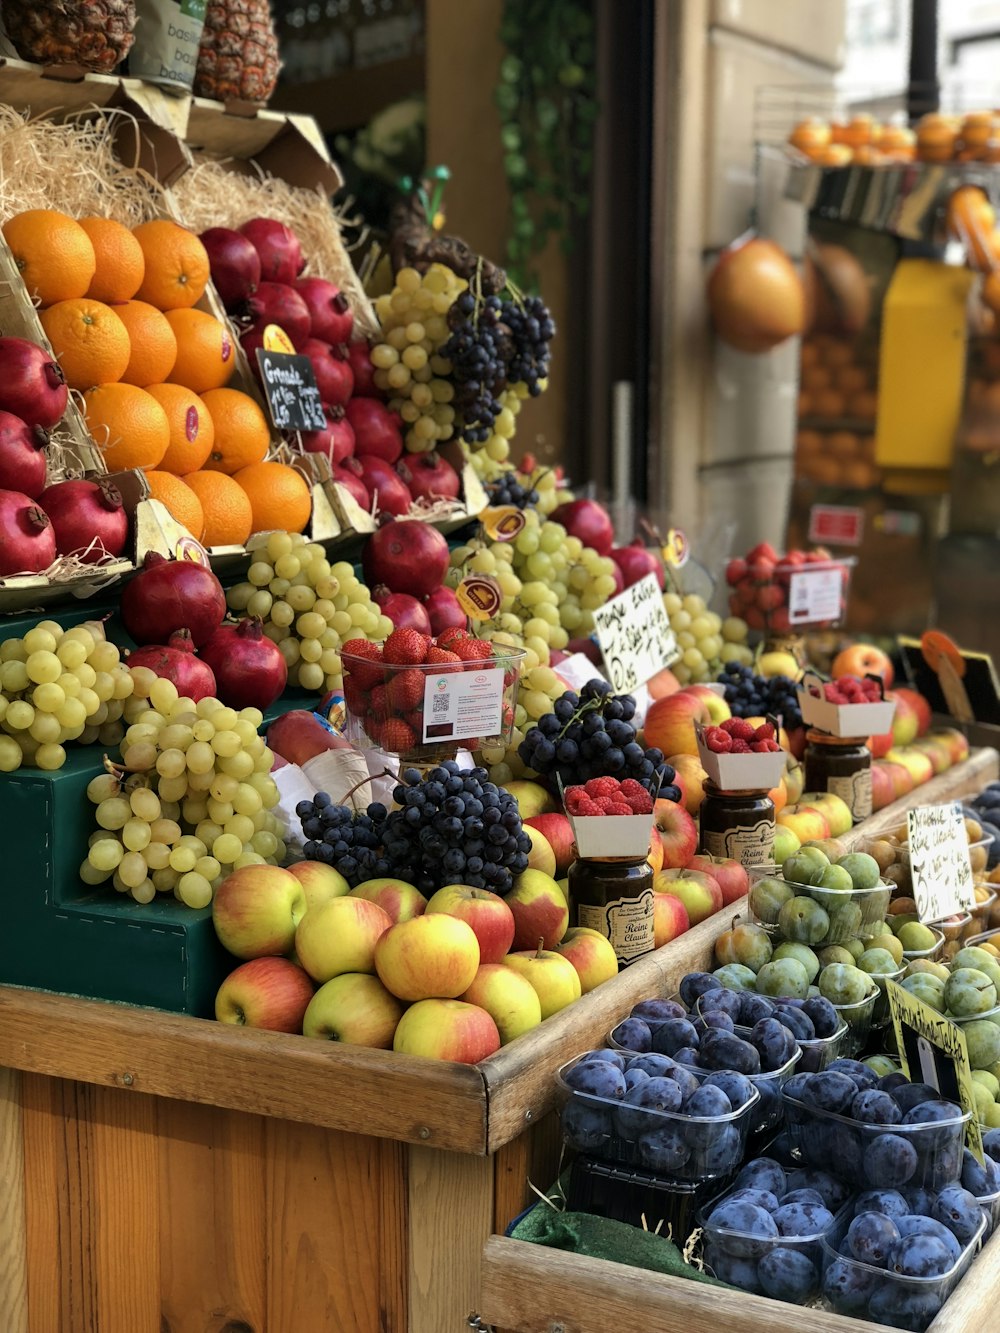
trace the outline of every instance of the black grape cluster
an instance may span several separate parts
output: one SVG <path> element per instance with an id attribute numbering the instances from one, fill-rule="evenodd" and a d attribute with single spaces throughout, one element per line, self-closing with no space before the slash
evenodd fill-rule
<path id="1" fill-rule="evenodd" d="M 523 763 L 541 776 L 561 780 L 564 787 L 583 783 L 594 777 L 636 778 L 653 794 L 660 782 L 659 798 L 680 801 L 680 789 L 674 784 L 675 770 L 664 762 L 663 752 L 656 748 L 645 749 L 636 739 L 636 729 L 632 724 L 636 706 L 635 699 L 629 695 L 615 696 L 608 681 L 596 679 L 587 683 L 578 694 L 570 690 L 555 701 L 552 712 L 541 716 L 519 745 L 518 754 Z"/>
<path id="2" fill-rule="evenodd" d="M 747 718 L 770 714 L 780 717 L 785 730 L 801 727 L 803 723 L 797 697 L 797 684 L 786 676 L 762 677 L 754 674 L 752 667 L 729 661 L 717 680 L 725 686 L 725 699 L 734 717 Z"/>
<path id="3" fill-rule="evenodd" d="M 467 290 L 457 298 L 447 314 L 451 333 L 438 352 L 451 363 L 451 374 L 455 387 L 453 405 L 463 421 L 462 437 L 467 443 L 485 444 L 494 433 L 494 424 L 502 408 L 500 397 L 507 385 L 505 333 L 501 325 L 501 299 L 495 296 L 486 297 L 477 313 L 475 297 Z"/>
<path id="4" fill-rule="evenodd" d="M 545 303 L 538 296 L 526 296 L 520 305 L 513 302 L 505 302 L 502 309 L 502 319 L 509 333 L 512 349 L 507 368 L 508 383 L 525 383 L 531 396 L 536 396 L 543 391 L 539 381 L 546 378 L 549 372 L 550 356 L 549 344 L 556 333 L 555 324 Z"/>
<path id="5" fill-rule="evenodd" d="M 539 498 L 537 490 L 533 488 L 527 489 L 516 480 L 516 473 L 511 469 L 495 481 L 487 485 L 486 488 L 491 506 L 512 506 L 522 510 L 537 505 Z"/>
<path id="6" fill-rule="evenodd" d="M 333 805 L 327 793 L 318 793 L 311 802 L 300 802 L 297 808 L 307 838 L 305 856 L 331 865 L 353 885 L 370 878 L 393 876 L 429 894 L 446 884 L 461 883 L 503 894 L 510 891 L 514 878 L 527 868 L 530 839 L 524 832 L 516 798 L 489 781 L 485 768 L 462 771 L 454 761 L 448 761 L 423 776 L 415 769 L 407 769 L 392 794 L 396 807 L 389 813 L 382 804 L 369 805 L 366 814 L 356 814 L 347 807 Z"/>

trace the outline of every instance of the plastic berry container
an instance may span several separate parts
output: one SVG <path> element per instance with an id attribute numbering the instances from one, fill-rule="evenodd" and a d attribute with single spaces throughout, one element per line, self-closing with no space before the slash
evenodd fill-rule
<path id="1" fill-rule="evenodd" d="M 660 1230 L 660 1234 L 671 1234 L 681 1248 L 695 1227 L 698 1210 L 718 1187 L 716 1180 L 700 1184 L 680 1183 L 626 1166 L 618 1166 L 581 1155 L 573 1161 L 566 1193 L 568 1209 L 618 1221 L 640 1228 L 644 1225 L 651 1231 Z"/>
<path id="2" fill-rule="evenodd" d="M 784 1106 L 781 1095 L 781 1088 L 796 1071 L 801 1059 L 801 1051 L 797 1049 L 795 1053 L 780 1069 L 747 1076 L 751 1084 L 758 1090 L 759 1100 L 751 1116 L 750 1133 L 755 1134 L 774 1129 L 781 1124 L 784 1114 Z M 693 1075 L 703 1080 L 716 1071 L 689 1066 Z"/>
<path id="3" fill-rule="evenodd" d="M 800 884 L 785 878 L 779 870 L 775 873 L 760 872 L 753 874 L 748 901 L 751 919 L 773 935 L 782 935 L 780 923 L 781 894 L 771 896 L 767 891 L 767 880 L 775 880 L 792 891 L 793 896 L 809 898 L 826 912 L 829 922 L 827 932 L 811 947 L 821 948 L 851 940 L 872 938 L 884 921 L 894 887 L 885 880 L 870 889 L 834 890 Z"/>
<path id="4" fill-rule="evenodd" d="M 945 935 L 938 925 L 929 927 L 935 936 L 935 943 L 924 950 L 908 951 L 904 950 L 903 958 L 906 963 L 922 959 L 935 960 L 940 956 L 945 942 Z"/>
<path id="5" fill-rule="evenodd" d="M 937 1191 L 960 1176 L 965 1131 L 972 1114 L 956 1107 L 954 1116 L 944 1120 L 903 1125 L 869 1124 L 809 1105 L 784 1092 L 786 1127 L 792 1146 L 805 1164 L 831 1171 L 860 1190 L 922 1187 Z"/>
<path id="6" fill-rule="evenodd" d="M 779 558 L 776 563 L 747 561 L 740 558 L 730 560 L 725 575 L 730 586 L 729 601 L 730 614 L 744 618 L 751 627 L 780 635 L 833 628 L 840 624 L 846 609 L 852 569 L 856 563 L 856 558 L 833 559 L 818 553 L 798 553 Z"/>
<path id="7" fill-rule="evenodd" d="M 967 947 L 978 946 L 986 942 L 990 942 L 996 946 L 1000 947 L 1000 927 L 996 927 L 985 930 L 978 934 L 966 938 L 963 944 Z"/>
<path id="8" fill-rule="evenodd" d="M 872 1014 L 871 1028 L 882 1028 L 892 1021 L 889 1003 L 887 981 L 900 982 L 905 973 L 905 967 L 901 967 L 893 972 L 884 974 L 871 974 L 879 989 L 879 993 L 875 998 L 875 1003 Z"/>
<path id="9" fill-rule="evenodd" d="M 761 1094 L 755 1089 L 746 1104 L 725 1115 L 710 1118 L 632 1106 L 618 1099 L 601 1097 L 573 1089 L 565 1080 L 566 1073 L 587 1057 L 582 1055 L 559 1068 L 556 1079 L 564 1139 L 567 1145 L 589 1156 L 612 1163 L 628 1165 L 672 1181 L 694 1184 L 730 1176 L 743 1160 L 750 1124 Z"/>
<path id="10" fill-rule="evenodd" d="M 986 1230 L 984 1236 L 984 1242 L 992 1236 L 1000 1221 L 1000 1191 L 992 1194 L 983 1196 L 977 1196 L 986 1218 Z"/>
<path id="11" fill-rule="evenodd" d="M 952 1267 L 941 1276 L 920 1278 L 900 1275 L 888 1269 L 870 1266 L 843 1254 L 840 1250 L 852 1218 L 843 1216 L 820 1242 L 823 1258 L 823 1281 L 822 1304 L 824 1308 L 858 1319 L 924 1333 L 938 1314 L 980 1250 L 987 1228 L 985 1213 L 980 1227 Z M 988 1312 L 983 1312 L 988 1325 Z"/>
<path id="12" fill-rule="evenodd" d="M 833 1006 L 846 1025 L 847 1029 L 841 1054 L 847 1057 L 853 1057 L 865 1048 L 871 1033 L 876 1006 L 881 992 L 877 989 L 862 1000 L 848 1004 Z"/>
<path id="13" fill-rule="evenodd" d="M 976 887 L 988 890 L 986 896 L 975 904 L 970 910 L 971 923 L 963 937 L 963 943 L 967 945 L 970 941 L 969 937 L 985 931 L 989 928 L 990 915 L 997 900 L 997 893 L 995 889 L 987 885 L 983 884 Z"/>

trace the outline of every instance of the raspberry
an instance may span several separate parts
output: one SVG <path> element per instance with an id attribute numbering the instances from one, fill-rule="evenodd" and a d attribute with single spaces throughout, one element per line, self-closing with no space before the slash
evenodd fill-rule
<path id="1" fill-rule="evenodd" d="M 607 796 L 599 796 L 594 799 L 594 804 L 599 807 L 601 812 L 607 814 L 611 814 L 611 808 L 618 803 Z"/>
<path id="2" fill-rule="evenodd" d="M 585 785 L 586 794 L 592 798 L 600 796 L 612 798 L 619 792 L 620 786 L 617 780 L 608 776 L 590 779 Z"/>
<path id="3" fill-rule="evenodd" d="M 728 753 L 734 749 L 734 742 L 729 733 L 719 728 L 709 728 L 705 733 L 705 739 L 708 749 L 716 753 Z"/>
<path id="4" fill-rule="evenodd" d="M 640 788 L 639 792 L 634 794 L 630 794 L 628 798 L 628 804 L 633 814 L 639 815 L 652 813 L 653 809 L 653 804 L 649 794 Z"/>
<path id="5" fill-rule="evenodd" d="M 346 641 L 342 646 L 341 652 L 366 661 L 350 661 L 343 664 L 357 685 L 366 690 L 382 683 L 384 676 L 381 666 L 383 660 L 380 648 L 366 639 L 357 638 Z"/>
<path id="6" fill-rule="evenodd" d="M 767 740 L 773 740 L 776 736 L 774 725 L 770 723 L 766 722 L 756 728 L 753 734 L 753 741 L 757 742 Z"/>
<path id="7" fill-rule="evenodd" d="M 462 661 L 455 652 L 447 650 L 433 643 L 427 651 L 426 663 L 435 665 L 440 673 L 457 672 L 463 670 Z"/>
<path id="8" fill-rule="evenodd" d="M 749 743 L 741 738 L 733 739 L 731 752 L 735 754 L 746 754 L 751 752 Z"/>
<path id="9" fill-rule="evenodd" d="M 389 665 L 409 666 L 423 664 L 430 644 L 428 637 L 412 629 L 395 629 L 388 637 L 383 648 L 383 660 Z"/>
<path id="10" fill-rule="evenodd" d="M 852 702 L 848 696 L 838 689 L 830 689 L 826 694 L 826 700 L 835 704 L 840 705 L 846 704 Z"/>
<path id="11" fill-rule="evenodd" d="M 423 672 L 412 669 L 392 673 L 386 689 L 389 706 L 397 713 L 404 714 L 416 709 L 423 702 L 425 677 Z"/>
<path id="12" fill-rule="evenodd" d="M 380 747 L 387 751 L 406 751 L 413 747 L 416 742 L 416 733 L 406 722 L 398 718 L 389 718 L 372 729 L 373 738 Z"/>
<path id="13" fill-rule="evenodd" d="M 455 645 L 454 650 L 458 657 L 466 663 L 465 670 L 473 670 L 486 661 L 492 659 L 493 655 L 492 645 L 486 641 L 473 638 L 468 638 Z"/>
<path id="14" fill-rule="evenodd" d="M 630 806 L 623 802 L 612 802 L 607 812 L 608 815 L 621 816 L 627 816 L 632 814 L 633 812 Z"/>
<path id="15" fill-rule="evenodd" d="M 636 780 L 631 778 L 627 778 L 620 783 L 620 792 L 629 800 L 635 796 L 649 796 L 645 788 Z"/>
<path id="16" fill-rule="evenodd" d="M 722 725 L 726 732 L 732 737 L 734 741 L 739 740 L 747 743 L 753 738 L 754 728 L 749 722 L 739 718 L 733 718 L 725 721 Z"/>
<path id="17" fill-rule="evenodd" d="M 588 797 L 584 796 L 578 807 L 573 813 L 579 816 L 593 817 L 598 816 L 602 816 L 606 813 L 601 807 Z"/>
<path id="18" fill-rule="evenodd" d="M 780 744 L 775 740 L 772 740 L 765 742 L 766 747 L 769 752 L 779 752 L 782 748 Z"/>

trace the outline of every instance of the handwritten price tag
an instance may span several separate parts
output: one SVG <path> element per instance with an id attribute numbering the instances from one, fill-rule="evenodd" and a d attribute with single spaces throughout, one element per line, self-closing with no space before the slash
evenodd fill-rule
<path id="1" fill-rule="evenodd" d="M 663 606 L 663 597 L 655 576 L 651 573 L 594 612 L 595 629 L 604 659 L 607 676 L 617 693 L 630 693 L 677 658 L 677 643 Z"/>
<path id="2" fill-rule="evenodd" d="M 974 886 L 963 814 L 960 801 L 946 804 L 918 807 L 909 811 L 907 815 L 913 895 L 921 921 L 935 921 L 970 909 L 974 904 Z"/>
<path id="3" fill-rule="evenodd" d="M 274 427 L 282 432 L 322 430 L 326 424 L 326 418 L 312 365 L 307 356 L 295 355 L 259 348 L 256 352 L 265 395 Z"/>

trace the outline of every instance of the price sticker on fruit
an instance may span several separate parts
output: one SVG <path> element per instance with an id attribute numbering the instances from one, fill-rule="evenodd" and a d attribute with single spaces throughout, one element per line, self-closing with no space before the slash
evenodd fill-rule
<path id="1" fill-rule="evenodd" d="M 945 804 L 922 806 L 908 811 L 907 818 L 912 888 L 919 918 L 923 922 L 937 921 L 971 909 L 975 902 L 974 885 L 963 810 L 960 801 Z"/>
<path id="2" fill-rule="evenodd" d="M 649 574 L 594 611 L 595 630 L 604 660 L 607 675 L 616 693 L 630 693 L 673 662 L 678 655 L 678 647 L 663 604 L 663 596 L 655 575 Z"/>

